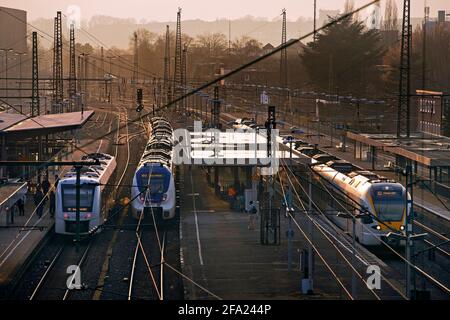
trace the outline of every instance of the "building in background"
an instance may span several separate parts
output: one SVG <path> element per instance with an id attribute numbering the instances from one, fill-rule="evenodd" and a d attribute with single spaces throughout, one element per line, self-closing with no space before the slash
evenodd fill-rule
<path id="1" fill-rule="evenodd" d="M 15 52 L 27 52 L 27 12 L 22 10 L 15 9 L 3 7 L 0 7 L 0 48 L 7 48 L 11 49 Z"/>
<path id="2" fill-rule="evenodd" d="M 416 90 L 417 98 L 417 118 L 418 130 L 421 132 L 439 135 L 442 135 L 444 132 L 444 99 L 442 92 L 438 92 L 421 90 Z"/>
<path id="3" fill-rule="evenodd" d="M 428 20 L 426 25 L 427 27 L 427 31 L 431 31 L 436 29 L 437 27 L 444 28 L 448 30 L 450 30 L 450 14 L 443 10 L 439 10 L 438 13 L 437 19 L 432 19 L 432 17 L 429 21 Z"/>

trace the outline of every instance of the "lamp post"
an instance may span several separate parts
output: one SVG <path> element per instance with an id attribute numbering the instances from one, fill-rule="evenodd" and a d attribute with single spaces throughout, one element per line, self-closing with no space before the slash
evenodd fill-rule
<path id="1" fill-rule="evenodd" d="M 293 230 L 292 229 L 292 220 L 294 213 L 292 188 L 292 184 L 289 184 L 288 194 L 288 198 L 286 202 L 286 207 L 288 222 L 287 238 L 288 240 L 288 271 L 292 271 L 292 241 L 294 234 Z M 292 156 L 293 142 L 293 138 L 289 136 L 290 156 L 290 164 L 289 164 L 292 168 Z"/>
<path id="2" fill-rule="evenodd" d="M 85 101 L 87 104 L 88 96 L 87 87 L 88 69 L 88 58 L 90 54 L 84 53 L 79 54 L 84 58 L 84 93 Z M 83 103 L 82 104 L 83 106 Z"/>
<path id="3" fill-rule="evenodd" d="M 109 84 L 108 97 L 108 102 L 111 103 L 112 103 L 112 60 L 117 58 L 113 56 L 107 56 L 107 57 L 109 60 L 109 81 L 108 79 Z"/>

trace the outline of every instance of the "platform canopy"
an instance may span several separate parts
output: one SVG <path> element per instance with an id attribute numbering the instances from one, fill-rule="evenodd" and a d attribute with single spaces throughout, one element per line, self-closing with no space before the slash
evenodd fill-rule
<path id="1" fill-rule="evenodd" d="M 25 115 L 19 114 L 5 113 L 7 112 L 1 112 L 0 115 L 0 132 L 2 132 L 12 126 L 26 119 L 27 118 Z"/>
<path id="2" fill-rule="evenodd" d="M 4 113 L 0 114 L 0 120 L 4 120 L 4 125 L 0 124 L 0 134 L 5 135 L 8 137 L 21 138 L 43 135 L 72 130 L 81 128 L 93 115 L 95 112 L 91 110 L 90 111 L 80 112 L 75 112 L 43 115 L 31 118 L 28 118 L 22 115 L 14 115 L 13 117 Z"/>
<path id="3" fill-rule="evenodd" d="M 352 140 L 381 150 L 419 163 L 422 165 L 429 167 L 450 167 L 450 138 L 426 133 L 412 133 L 409 138 L 398 138 L 392 134 L 370 134 L 347 132 L 347 137 Z"/>

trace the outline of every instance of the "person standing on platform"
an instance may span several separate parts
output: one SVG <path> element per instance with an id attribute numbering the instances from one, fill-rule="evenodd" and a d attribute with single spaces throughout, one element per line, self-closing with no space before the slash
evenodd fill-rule
<path id="1" fill-rule="evenodd" d="M 6 209 L 7 213 L 9 211 L 10 218 L 10 222 L 13 226 L 14 222 L 15 208 L 15 206 L 13 206 L 10 208 L 7 207 Z"/>
<path id="2" fill-rule="evenodd" d="M 50 191 L 49 198 L 50 202 L 49 205 L 49 209 L 51 217 L 52 218 L 54 218 L 55 212 L 56 198 L 54 190 Z"/>
<path id="3" fill-rule="evenodd" d="M 48 193 L 50 189 L 51 185 L 48 179 L 48 177 L 47 175 L 41 185 L 42 187 L 42 191 L 44 195 L 44 197 L 48 197 Z"/>
<path id="4" fill-rule="evenodd" d="M 25 206 L 24 201 L 21 197 L 16 203 L 19 213 L 19 216 L 24 216 L 25 214 Z"/>
<path id="5" fill-rule="evenodd" d="M 229 186 L 231 187 L 228 190 L 228 195 L 230 203 L 230 208 L 233 210 L 235 206 L 236 194 L 237 194 L 236 190 L 233 186 Z"/>
<path id="6" fill-rule="evenodd" d="M 250 206 L 249 213 L 249 219 L 248 230 L 253 230 L 255 229 L 255 225 L 257 213 L 258 211 L 252 200 L 249 204 Z"/>
<path id="7" fill-rule="evenodd" d="M 55 175 L 54 178 L 55 179 L 54 184 L 55 191 L 56 191 L 59 181 L 59 176 L 57 175 Z"/>
<path id="8" fill-rule="evenodd" d="M 43 213 L 44 205 L 44 195 L 40 187 L 38 187 L 36 192 L 34 196 L 34 203 L 36 207 L 36 212 L 39 218 L 41 218 Z"/>

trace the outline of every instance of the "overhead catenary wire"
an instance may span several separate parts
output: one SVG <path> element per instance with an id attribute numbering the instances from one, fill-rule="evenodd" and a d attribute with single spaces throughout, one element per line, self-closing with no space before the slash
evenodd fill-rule
<path id="1" fill-rule="evenodd" d="M 291 214 L 290 212 L 289 215 L 293 218 L 292 220 L 304 237 L 312 247 L 322 261 L 326 267 L 327 268 L 343 290 L 350 299 L 350 300 L 354 300 L 354 299 L 350 292 L 349 292 L 340 278 L 336 273 L 331 267 L 324 257 L 317 248 L 313 242 L 307 235 L 306 233 L 301 227 Z M 283 192 L 284 194 L 284 188 L 283 190 L 282 188 Z"/>
<path id="2" fill-rule="evenodd" d="M 330 238 L 324 232 L 323 227 L 318 224 L 311 216 L 311 212 L 308 211 L 296 190 L 291 180 L 288 175 L 289 182 L 294 190 L 296 194 L 298 200 L 304 210 L 305 215 L 312 221 L 314 225 L 322 234 L 334 248 L 349 266 L 358 276 L 365 285 L 365 280 L 362 276 L 345 256 L 342 252 Z M 281 176 L 278 172 L 278 176 L 280 181 L 280 186 L 285 197 L 284 187 L 281 178 Z M 369 289 L 374 296 L 379 300 L 381 300 L 380 296 L 372 289 Z M 295 220 L 295 218 L 290 211 L 289 213 L 288 213 L 290 217 Z M 302 190 L 305 192 L 307 190 Z M 284 167 L 287 165 L 283 165 Z"/>
<path id="3" fill-rule="evenodd" d="M 322 233 L 323 233 L 320 227 L 314 219 L 312 219 L 311 213 L 307 211 L 292 181 L 289 176 L 288 174 L 287 176 L 290 184 L 292 185 L 293 189 L 307 216 L 321 232 Z M 326 217 L 326 215 L 323 212 L 313 199 L 311 199 L 309 195 L 300 183 L 297 178 L 295 174 L 291 171 L 292 176 L 296 179 L 303 192 L 307 197 L 314 205 L 318 211 L 320 213 Z M 381 275 L 384 280 L 397 292 L 406 300 L 406 296 L 391 283 L 387 278 L 382 275 Z M 336 230 L 338 230 L 336 226 L 330 222 L 330 225 Z M 327 238 L 332 245 L 335 246 L 330 239 Z M 342 253 L 336 248 L 341 255 Z M 329 221 L 327 217 L 325 221 Z M 290 170 L 289 166 L 287 168 Z M 375 291 L 374 294 L 376 295 Z M 286 165 L 283 166 L 286 167 Z M 347 263 L 349 263 L 348 260 Z M 363 280 L 362 277 L 361 280 Z M 353 270 L 353 265 L 352 268 Z"/>
<path id="4" fill-rule="evenodd" d="M 409 261 L 399 253 L 387 243 L 384 240 L 380 239 L 381 243 L 385 246 L 396 255 L 399 257 L 408 264 L 427 278 L 438 287 L 448 294 L 450 294 L 450 289 L 438 280 L 433 277 L 417 266 Z M 334 196 L 328 189 L 319 178 L 319 181 L 325 188 L 332 198 L 349 214 L 353 216 L 351 212 L 338 200 L 334 197 Z M 362 226 L 370 233 L 374 234 L 375 233 L 366 226 L 364 225 Z M 315 171 L 311 169 L 312 173 L 313 172 Z"/>

